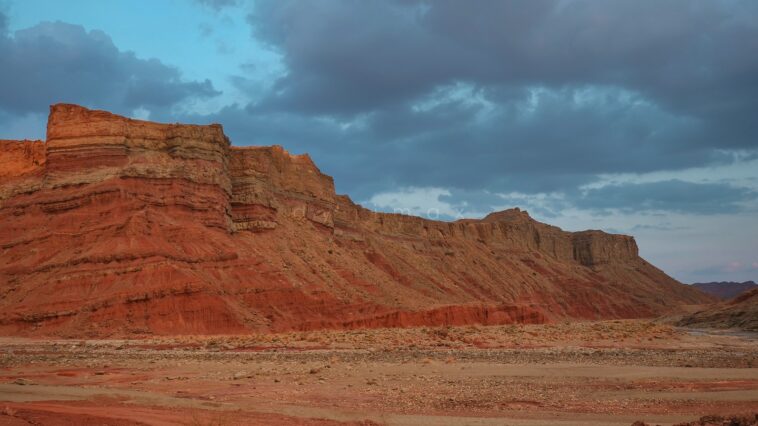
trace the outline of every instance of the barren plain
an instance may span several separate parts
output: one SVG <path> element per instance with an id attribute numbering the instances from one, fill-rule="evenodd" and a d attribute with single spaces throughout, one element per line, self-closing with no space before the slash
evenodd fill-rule
<path id="1" fill-rule="evenodd" d="M 301 424 L 476 425 L 630 425 L 636 421 L 665 425 L 694 421 L 705 415 L 743 415 L 753 419 L 758 409 L 758 343 L 753 333 L 708 332 L 677 328 L 645 319 L 530 325 L 440 327 L 304 332 L 239 336 L 191 336 L 114 340 L 41 340 L 3 337 L 0 354 L 0 425 L 47 424 L 138 424 L 161 425 Z"/>

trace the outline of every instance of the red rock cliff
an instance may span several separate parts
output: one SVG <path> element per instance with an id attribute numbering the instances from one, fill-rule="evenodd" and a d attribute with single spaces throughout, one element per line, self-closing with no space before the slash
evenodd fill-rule
<path id="1" fill-rule="evenodd" d="M 370 211 L 335 193 L 332 178 L 321 173 L 308 156 L 291 155 L 280 147 L 231 147 L 220 125 L 201 126 L 149 123 L 70 105 L 51 106 L 47 142 L 0 141 L 0 334 L 96 336 L 136 334 L 234 333 L 299 329 L 527 322 L 541 322 L 567 318 L 622 318 L 654 315 L 674 304 L 703 302 L 707 297 L 679 283 L 640 258 L 633 238 L 594 231 L 571 233 L 535 221 L 518 209 L 494 213 L 481 220 L 442 222 Z"/>

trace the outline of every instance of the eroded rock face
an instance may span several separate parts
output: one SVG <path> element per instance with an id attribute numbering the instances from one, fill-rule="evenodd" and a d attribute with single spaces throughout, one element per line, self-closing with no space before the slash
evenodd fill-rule
<path id="1" fill-rule="evenodd" d="M 43 171 L 45 160 L 45 146 L 43 141 L 34 141 L 26 140 L 22 141 L 6 140 L 0 140 L 0 150 L 3 154 L 0 158 L 0 177 L 4 180 L 16 179 L 22 177 L 35 174 Z"/>
<path id="2" fill-rule="evenodd" d="M 231 166 L 230 173 L 233 186 L 231 201 L 234 231 L 275 229 L 278 223 L 282 221 L 306 219 L 329 228 L 334 228 L 333 216 L 335 205 L 335 192 L 332 178 L 321 173 L 312 161 L 307 155 L 292 155 L 279 146 L 263 147 L 232 148 L 230 155 Z"/>
<path id="3" fill-rule="evenodd" d="M 236 333 L 301 329 L 470 324 L 536 323 L 568 318 L 622 318 L 654 315 L 675 304 L 705 302 L 708 297 L 677 282 L 639 257 L 633 238 L 594 231 L 571 233 L 535 221 L 518 208 L 492 214 L 483 219 L 441 222 L 408 216 L 372 212 L 335 193 L 332 178 L 321 173 L 308 156 L 290 155 L 281 146 L 232 148 L 220 125 L 200 126 L 149 123 L 70 105 L 51 106 L 47 142 L 0 141 L 0 334 L 100 336 L 137 334 Z"/>

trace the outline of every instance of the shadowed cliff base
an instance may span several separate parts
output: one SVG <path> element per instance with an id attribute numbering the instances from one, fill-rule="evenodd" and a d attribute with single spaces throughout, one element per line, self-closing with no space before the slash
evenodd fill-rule
<path id="1" fill-rule="evenodd" d="M 0 141 L 0 333 L 8 335 L 112 336 L 159 334 L 227 334 L 297 330 L 480 324 L 543 323 L 566 319 L 604 319 L 648 317 L 666 313 L 678 305 L 711 302 L 710 297 L 673 279 L 638 256 L 634 238 L 595 231 L 571 233 L 533 220 L 526 212 L 514 209 L 492 214 L 483 219 L 443 222 L 402 215 L 372 212 L 335 193 L 332 178 L 321 173 L 307 155 L 291 155 L 281 147 L 232 147 L 221 126 L 162 124 L 134 120 L 73 105 L 52 105 L 46 141 Z"/>

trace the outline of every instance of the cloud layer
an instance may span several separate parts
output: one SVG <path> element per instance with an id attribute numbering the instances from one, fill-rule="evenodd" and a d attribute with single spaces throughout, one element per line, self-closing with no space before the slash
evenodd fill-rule
<path id="1" fill-rule="evenodd" d="M 375 208 L 454 219 L 514 206 L 527 207 L 536 217 L 571 229 L 592 228 L 634 233 L 643 239 L 642 249 L 670 271 L 694 278 L 694 266 L 704 271 L 697 280 L 717 279 L 717 270 L 738 280 L 752 269 L 730 270 L 724 264 L 752 265 L 758 233 L 758 125 L 758 3 L 751 0 L 552 0 L 463 2 L 455 0 L 195 0 L 178 6 L 155 5 L 151 27 L 187 36 L 161 39 L 170 53 L 185 52 L 192 41 L 192 55 L 168 55 L 184 69 L 159 59 L 146 59 L 114 43 L 108 33 L 126 22 L 136 26 L 142 11 L 121 9 L 127 16 L 115 18 L 102 14 L 86 25 L 60 22 L 51 14 L 27 28 L 12 28 L 7 17 L 0 12 L 0 120 L 5 136 L 27 135 L 27 128 L 42 128 L 48 103 L 71 102 L 167 122 L 222 123 L 235 145 L 283 145 L 293 152 L 309 152 L 324 172 L 334 176 L 338 190 Z M 72 0 L 67 9 L 92 6 Z M 708 251 L 709 244 L 719 244 L 718 257 Z M 221 60 L 219 46 L 227 53 Z"/>
<path id="2" fill-rule="evenodd" d="M 140 59 L 132 52 L 119 50 L 105 32 L 96 30 L 86 31 L 82 26 L 59 22 L 44 22 L 32 27 L 9 34 L 3 22 L 7 22 L 5 16 L 0 14 L 0 55 L 2 62 L 0 69 L 0 111 L 9 116 L 22 116 L 29 113 L 45 112 L 49 104 L 60 102 L 74 102 L 128 114 L 137 108 L 164 109 L 191 99 L 211 97 L 219 94 L 210 81 L 184 81 L 178 69 L 166 65 L 157 59 Z"/>
<path id="3" fill-rule="evenodd" d="M 442 187 L 473 191 L 540 193 L 571 190 L 596 180 L 599 174 L 640 173 L 731 163 L 737 152 L 757 150 L 758 129 L 749 114 L 758 107 L 758 56 L 750 54 L 758 38 L 758 8 L 754 2 L 717 1 L 619 2 L 562 1 L 504 2 L 410 1 L 318 2 L 258 1 L 248 19 L 254 35 L 281 54 L 287 70 L 269 90 L 246 107 L 226 110 L 231 133 L 246 144 L 275 139 L 315 155 L 348 191 L 365 198 L 381 187 Z M 693 186 L 659 185 L 670 190 L 709 195 Z M 253 122 L 234 117 L 247 113 Z"/>
<path id="4" fill-rule="evenodd" d="M 544 0 L 526 2 L 490 0 L 468 3 L 451 0 L 433 1 L 375 1 L 349 2 L 330 0 L 317 2 L 262 0 L 249 18 L 255 35 L 281 50 L 290 71 L 277 82 L 277 90 L 263 101 L 263 106 L 327 113 L 353 114 L 373 110 L 389 104 L 411 101 L 437 88 L 463 81 L 487 88 L 553 87 L 597 85 L 622 87 L 642 94 L 667 109 L 707 119 L 715 115 L 745 111 L 741 106 L 753 102 L 758 87 L 754 75 L 758 58 L 748 54 L 758 38 L 758 27 L 754 21 L 758 8 L 754 2 L 679 0 L 664 2 L 627 0 L 615 2 Z"/>

